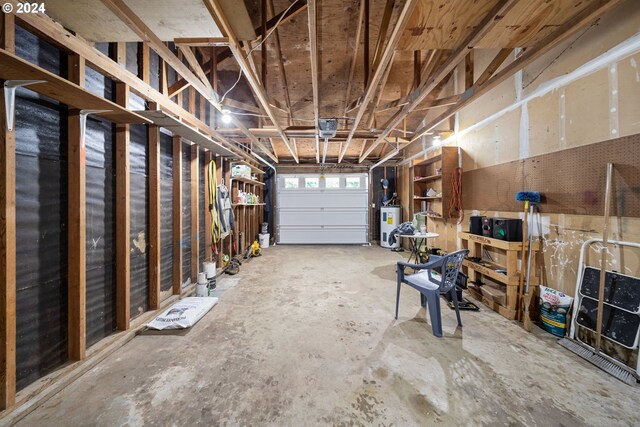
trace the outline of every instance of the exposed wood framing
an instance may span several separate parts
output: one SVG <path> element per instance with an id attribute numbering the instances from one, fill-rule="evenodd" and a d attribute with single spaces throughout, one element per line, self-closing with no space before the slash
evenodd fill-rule
<path id="1" fill-rule="evenodd" d="M 191 258 L 190 262 L 191 268 L 191 282 L 196 283 L 197 279 L 199 260 L 199 246 L 200 242 L 199 235 L 199 219 L 200 215 L 199 210 L 199 151 L 200 151 L 198 146 L 194 144 L 191 147 L 191 161 L 189 166 L 191 174 L 190 197 L 191 204 L 190 208 L 191 222 Z"/>
<path id="2" fill-rule="evenodd" d="M 417 89 L 420 85 L 421 81 L 421 51 L 414 51 L 414 78 L 413 87 Z"/>
<path id="3" fill-rule="evenodd" d="M 182 139 L 178 136 L 172 137 L 173 153 L 173 244 L 173 275 L 172 286 L 174 295 L 180 295 L 182 284 L 182 150 Z"/>
<path id="4" fill-rule="evenodd" d="M 16 203 L 15 186 L 16 182 L 15 169 L 15 128 L 10 132 L 6 126 L 6 115 L 4 102 L 0 102 L 0 250 L 0 411 L 15 405 L 16 381 Z M 0 47 L 14 53 L 14 15 L 2 14 L 0 18 Z M 0 84 L 0 99 L 4 99 L 4 87 Z"/>
<path id="5" fill-rule="evenodd" d="M 269 32 L 275 27 L 278 22 L 283 25 L 304 10 L 307 6 L 306 1 L 300 0 L 287 11 L 282 12 L 267 21 L 267 26 Z M 220 63 L 234 56 L 230 48 L 225 48 L 224 49 L 220 49 L 216 56 L 203 65 L 203 68 L 208 75 L 210 75 L 211 66 L 213 61 Z M 190 84 L 186 79 L 180 78 L 170 87 L 169 92 L 170 96 L 174 96 L 179 92 L 189 86 Z M 260 27 L 255 28 L 255 33 L 260 34 Z M 226 39 L 228 45 L 228 38 L 224 38 Z"/>
<path id="6" fill-rule="evenodd" d="M 359 48 L 360 40 L 362 29 L 362 25 L 364 17 L 365 4 L 367 0 L 360 0 L 359 16 L 358 21 L 355 38 L 354 44 L 353 53 L 351 60 L 347 82 L 347 86 L 345 100 L 345 104 L 344 115 L 347 116 L 348 111 L 350 103 L 351 88 L 352 82 L 355 72 L 357 61 L 357 56 Z"/>
<path id="7" fill-rule="evenodd" d="M 373 58 L 372 70 L 374 70 L 378 67 L 381 60 L 385 41 L 395 2 L 395 0 L 387 0 L 384 11 L 379 31 Z"/>
<path id="8" fill-rule="evenodd" d="M 366 88 L 361 105 L 359 109 L 352 125 L 351 131 L 338 158 L 338 164 L 342 161 L 360 122 L 361 121 L 378 86 L 388 68 L 390 68 L 395 49 L 401 37 L 403 31 L 409 19 L 416 4 L 417 0 L 407 0 L 401 11 L 393 31 L 386 45 L 383 53 L 381 54 L 378 67 L 374 71 L 373 77 Z M 365 40 L 365 46 L 369 41 Z"/>
<path id="9" fill-rule="evenodd" d="M 474 63 L 473 50 L 470 50 L 465 59 L 465 90 L 469 89 L 473 85 L 474 75 Z"/>
<path id="10" fill-rule="evenodd" d="M 226 37 L 216 37 L 212 38 L 175 38 L 174 41 L 175 45 L 179 47 L 185 46 L 196 47 L 205 47 L 224 46 L 228 45 L 229 41 Z"/>
<path id="11" fill-rule="evenodd" d="M 68 351 L 70 360 L 83 360 L 86 355 L 86 190 L 86 152 L 85 141 L 81 134 L 81 116 L 79 110 L 70 110 L 68 116 Z M 85 81 L 85 62 L 83 58 L 77 55 L 69 55 L 68 64 L 69 80 L 84 88 Z"/>
<path id="12" fill-rule="evenodd" d="M 530 64 L 577 32 L 588 26 L 605 13 L 623 0 L 601 0 L 589 5 L 579 13 L 525 51 L 516 59 L 493 76 L 490 68 L 498 68 L 501 55 L 505 55 L 505 49 L 501 50 L 486 70 L 471 88 L 464 93 L 461 101 L 415 132 L 413 137 L 412 143 L 422 135 L 432 130 L 438 125 L 494 88 L 517 72 Z M 491 75 L 490 79 L 485 75 Z M 482 82 L 483 78 L 488 80 Z"/>
<path id="13" fill-rule="evenodd" d="M 217 110 L 222 111 L 222 106 L 213 95 L 211 87 L 206 80 L 203 82 L 166 46 L 122 0 L 101 0 L 103 3 L 144 41 L 148 43 L 158 54 L 165 61 L 188 81 L 190 82 L 191 86 L 214 105 Z M 243 123 L 239 119 L 232 117 L 233 122 L 242 130 L 245 135 L 264 151 L 266 155 L 270 157 L 276 162 L 278 161 L 267 148 L 263 145 L 251 134 Z M 186 56 L 185 57 L 192 68 L 201 68 L 199 63 L 195 60 L 195 56 L 190 57 Z"/>
<path id="14" fill-rule="evenodd" d="M 145 83 L 149 84 L 150 74 L 150 57 L 149 59 L 150 52 L 148 43 L 144 42 L 139 43 L 139 48 L 138 73 L 138 77 Z"/>
<path id="15" fill-rule="evenodd" d="M 148 129 L 149 164 L 148 168 L 149 172 L 149 250 L 149 305 L 151 310 L 160 308 L 161 278 L 161 245 L 160 202 L 161 198 L 160 179 L 160 138 L 159 127 L 151 124 Z M 156 109 L 155 105 L 151 108 Z"/>
<path id="16" fill-rule="evenodd" d="M 501 49 L 490 63 L 483 72 L 474 83 L 477 87 L 482 86 L 495 72 L 502 64 L 512 53 L 513 49 L 508 48 L 506 49 Z"/>
<path id="17" fill-rule="evenodd" d="M 316 162 L 320 164 L 319 133 L 318 125 L 319 115 L 319 84 L 317 38 L 317 17 L 316 0 L 308 0 L 308 8 L 307 6 L 310 51 L 311 71 L 312 87 L 313 97 L 312 95 L 314 117 L 316 130 L 315 140 L 316 148 L 315 152 L 316 158 Z"/>
<path id="18" fill-rule="evenodd" d="M 358 161 L 361 162 L 381 143 L 382 143 L 395 127 L 423 101 L 440 83 L 443 79 L 447 77 L 451 72 L 467 54 L 469 49 L 476 45 L 502 18 L 519 0 L 500 0 L 483 19 L 473 32 L 466 37 L 464 41 L 447 59 L 427 80 L 424 85 L 414 91 L 410 96 L 411 101 L 387 121 L 382 127 L 384 130 L 378 138 L 363 154 Z"/>
<path id="19" fill-rule="evenodd" d="M 126 124 L 117 124 L 116 131 L 115 160 L 116 164 L 116 296 L 117 304 L 116 317 L 118 330 L 128 330 L 130 323 L 130 126 Z M 116 87 L 116 102 L 127 109 L 130 90 L 125 83 L 117 82 Z"/>
<path id="20" fill-rule="evenodd" d="M 364 82 L 364 86 L 366 89 L 369 85 L 369 81 L 371 64 L 370 59 L 370 0 L 361 0 L 365 2 L 364 9 L 364 39 L 363 54 Z"/>
<path id="21" fill-rule="evenodd" d="M 160 108 L 176 116 L 186 123 L 207 135 L 211 135 L 224 146 L 245 160 L 254 161 L 254 159 L 245 152 L 238 148 L 236 144 L 223 137 L 204 123 L 175 103 L 167 96 L 155 90 L 136 76 L 128 72 L 110 58 L 100 52 L 91 45 L 68 31 L 45 15 L 37 14 L 21 14 L 19 18 L 22 22 L 47 38 L 68 52 L 74 52 L 83 57 L 93 68 L 110 78 L 125 83 L 140 96 L 149 101 L 156 102 Z M 13 5 L 17 4 L 16 0 L 10 0 Z M 117 44 L 124 46 L 124 42 Z"/>
<path id="22" fill-rule="evenodd" d="M 230 47 L 243 73 L 262 107 L 278 131 L 280 137 L 297 163 L 299 161 L 298 157 L 295 153 L 287 137 L 282 130 L 270 106 L 266 93 L 264 89 L 251 67 L 248 60 L 245 56 L 232 28 L 225 16 L 222 8 L 218 0 L 203 0 L 214 20 L 230 40 Z M 276 157 L 272 157 L 272 160 L 277 161 Z M 265 152 L 271 154 L 269 150 Z"/>

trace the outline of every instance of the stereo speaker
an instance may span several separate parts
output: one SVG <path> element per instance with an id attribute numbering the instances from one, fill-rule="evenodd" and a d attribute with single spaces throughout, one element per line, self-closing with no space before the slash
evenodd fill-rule
<path id="1" fill-rule="evenodd" d="M 518 219 L 500 218 L 493 218 L 493 238 L 513 242 L 522 242 L 522 220 Z"/>
<path id="2" fill-rule="evenodd" d="M 482 222 L 485 217 L 483 216 L 471 216 L 470 219 L 470 224 L 469 229 L 470 234 L 481 235 L 482 235 Z"/>
<path id="3" fill-rule="evenodd" d="M 486 237 L 493 237 L 493 218 L 486 217 L 482 217 L 482 235 Z"/>

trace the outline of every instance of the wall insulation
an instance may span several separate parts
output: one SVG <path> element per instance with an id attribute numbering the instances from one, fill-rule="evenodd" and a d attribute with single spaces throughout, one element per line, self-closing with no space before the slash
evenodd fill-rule
<path id="1" fill-rule="evenodd" d="M 160 188 L 161 254 L 161 291 L 164 292 L 171 290 L 172 286 L 173 266 L 173 169 L 172 142 L 172 137 L 161 131 L 160 136 Z"/>
<path id="2" fill-rule="evenodd" d="M 147 247 L 147 239 L 149 235 L 149 201 L 147 129 L 146 125 L 130 125 L 130 132 L 130 265 L 130 318 L 135 318 L 149 309 L 149 267 Z"/>
<path id="3" fill-rule="evenodd" d="M 67 115 L 65 106 L 27 90 L 19 89 L 16 98 L 16 213 L 16 250 L 17 254 L 16 289 L 16 333 L 17 389 L 21 389 L 65 363 L 67 359 L 67 195 Z M 61 51 L 16 25 L 16 51 L 17 55 L 58 75 L 66 75 L 66 57 Z"/>
<path id="4" fill-rule="evenodd" d="M 182 143 L 182 246 L 182 281 L 183 285 L 188 280 L 190 284 L 191 270 L 191 190 L 190 192 L 191 184 L 191 145 L 187 143 Z"/>

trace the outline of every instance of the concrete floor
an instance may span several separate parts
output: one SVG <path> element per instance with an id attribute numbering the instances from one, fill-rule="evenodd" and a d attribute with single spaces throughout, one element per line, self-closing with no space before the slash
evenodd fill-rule
<path id="1" fill-rule="evenodd" d="M 640 425 L 640 389 L 634 389 L 605 374 L 557 345 L 551 336 L 538 329 L 533 335 L 482 306 L 480 312 L 463 312 L 464 329 L 457 329 L 454 312 L 443 306 L 444 339 L 434 338 L 420 306 L 417 292 L 403 287 L 400 318 L 393 320 L 395 289 L 394 263 L 401 256 L 377 247 L 335 247 L 280 246 L 267 249 L 262 257 L 244 264 L 238 277 L 225 276 L 220 282 L 221 297 L 218 305 L 185 335 L 140 335 L 21 421 L 19 426 L 260 425 L 292 426 L 315 425 L 525 425 L 529 426 L 582 425 Z"/>

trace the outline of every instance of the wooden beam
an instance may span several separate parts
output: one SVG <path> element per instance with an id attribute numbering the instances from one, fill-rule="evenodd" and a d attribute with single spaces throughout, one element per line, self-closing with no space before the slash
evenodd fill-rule
<path id="1" fill-rule="evenodd" d="M 350 144 L 354 134 L 368 107 L 371 100 L 375 94 L 378 85 L 382 79 L 388 67 L 391 67 L 392 59 L 394 55 L 396 46 L 400 40 L 402 33 L 412 14 L 414 8 L 417 2 L 416 0 L 407 0 L 401 11 L 396 24 L 383 53 L 381 54 L 378 67 L 374 71 L 374 75 L 366 88 L 362 103 L 352 124 L 351 131 L 338 158 L 338 163 L 341 162 Z"/>
<path id="2" fill-rule="evenodd" d="M 200 241 L 199 236 L 199 219 L 200 215 L 199 210 L 199 153 L 199 147 L 195 144 L 191 146 L 191 160 L 189 165 L 191 174 L 190 197 L 191 207 L 190 205 L 191 225 L 191 282 L 196 284 L 199 264 L 199 247 Z"/>
<path id="3" fill-rule="evenodd" d="M 418 88 L 420 86 L 421 82 L 421 72 L 422 68 L 421 61 L 421 51 L 417 50 L 415 51 L 414 52 L 414 79 L 413 86 L 414 88 Z"/>
<path id="4" fill-rule="evenodd" d="M 466 90 L 473 86 L 474 76 L 474 64 L 473 49 L 471 49 L 465 58 L 465 90 Z"/>
<path id="5" fill-rule="evenodd" d="M 230 40 L 230 47 L 243 73 L 262 107 L 278 131 L 280 137 L 289 150 L 296 162 L 300 162 L 287 137 L 282 130 L 271 108 L 264 88 L 253 71 L 241 48 L 238 40 L 230 24 L 225 17 L 223 9 L 218 0 L 203 0 L 214 20 Z M 264 150 L 266 153 L 271 154 L 268 150 Z M 276 162 L 278 159 L 272 158 Z M 237 121 L 237 125 L 241 122 Z"/>
<path id="6" fill-rule="evenodd" d="M 182 281 L 182 188 L 182 139 L 178 136 L 174 136 L 172 140 L 173 148 L 173 282 L 173 295 L 181 295 Z"/>
<path id="7" fill-rule="evenodd" d="M 116 317 L 118 330 L 128 330 L 130 325 L 130 128 L 128 124 L 116 125 L 116 143 L 115 150 L 116 172 L 116 302 Z M 117 82 L 116 87 L 116 102 L 127 109 L 130 90 L 125 83 Z"/>
<path id="8" fill-rule="evenodd" d="M 68 116 L 68 351 L 70 360 L 83 360 L 86 356 L 86 159 L 86 150 L 85 141 L 81 134 L 81 116 L 79 110 L 70 110 Z M 85 62 L 83 58 L 77 55 L 68 55 L 68 72 L 70 81 L 83 87 L 85 82 Z"/>
<path id="9" fill-rule="evenodd" d="M 395 2 L 395 0 L 387 0 L 382 18 L 375 49 L 374 53 L 372 69 L 374 72 L 379 65 L 382 56 L 384 45 Z"/>
<path id="10" fill-rule="evenodd" d="M 150 235 L 149 240 L 149 303 L 151 311 L 160 308 L 161 292 L 161 240 L 160 205 L 161 197 L 160 174 L 160 127 L 151 124 L 148 128 L 149 164 L 149 231 Z M 154 104 L 152 108 L 158 108 Z"/>
<path id="11" fill-rule="evenodd" d="M 358 162 L 362 162 L 391 132 L 432 90 L 436 88 L 441 81 L 449 75 L 452 71 L 464 58 L 467 54 L 469 49 L 474 47 L 502 18 L 519 0 L 500 0 L 467 37 L 463 42 L 447 59 L 427 80 L 423 86 L 416 90 L 411 95 L 411 101 L 389 119 L 382 127 L 384 131 L 365 152 L 360 158 Z"/>
<path id="12" fill-rule="evenodd" d="M 358 21 L 353 51 L 353 56 L 352 54 L 347 82 L 347 86 L 345 99 L 345 103 L 344 116 L 347 116 L 348 110 L 350 103 L 351 87 L 354 75 L 357 62 L 357 55 L 359 48 L 360 40 L 362 29 L 362 23 L 364 18 L 365 4 L 367 0 L 360 0 L 359 16 Z"/>
<path id="13" fill-rule="evenodd" d="M 168 112 L 207 135 L 211 135 L 219 141 L 227 148 L 245 160 L 255 161 L 250 155 L 238 148 L 236 144 L 228 140 L 189 113 L 179 105 L 174 102 L 167 96 L 162 94 L 143 82 L 136 76 L 129 72 L 113 60 L 96 49 L 90 44 L 65 29 L 46 15 L 38 14 L 21 14 L 19 18 L 22 23 L 46 37 L 49 41 L 70 52 L 74 52 L 85 58 L 86 62 L 95 69 L 113 80 L 125 83 L 140 96 L 149 101 L 157 103 L 159 107 Z M 15 6 L 16 0 L 8 1 Z M 118 44 L 124 46 L 123 42 Z"/>
<path id="14" fill-rule="evenodd" d="M 267 21 L 267 26 L 269 32 L 278 24 L 280 26 L 285 24 L 305 9 L 307 5 L 305 0 L 300 0 L 288 10 L 286 10 L 276 15 Z M 217 55 L 202 66 L 208 76 L 210 74 L 211 66 L 213 61 L 220 63 L 234 56 L 230 48 L 223 48 L 225 49 L 220 49 Z M 174 83 L 169 90 L 170 96 L 173 96 L 190 85 L 190 84 L 186 79 L 182 78 Z M 255 33 L 260 34 L 260 27 L 255 28 Z M 228 38 L 225 38 L 228 45 Z"/>
<path id="15" fill-rule="evenodd" d="M 174 44 L 179 47 L 185 46 L 196 47 L 205 47 L 224 46 L 228 45 L 229 41 L 226 37 L 216 37 L 212 38 L 211 37 L 207 38 L 174 38 Z"/>
<path id="16" fill-rule="evenodd" d="M 139 46 L 138 51 L 139 56 L 138 61 L 138 77 L 145 83 L 149 84 L 150 74 L 150 56 L 149 44 L 145 42 L 141 42 L 137 45 Z"/>
<path id="17" fill-rule="evenodd" d="M 365 2 L 364 9 L 364 39 L 363 54 L 364 82 L 364 86 L 366 89 L 369 85 L 369 79 L 371 66 L 370 59 L 370 0 L 361 0 Z"/>
<path id="18" fill-rule="evenodd" d="M 292 123 L 292 112 L 290 95 L 289 88 L 287 81 L 286 71 L 284 65 L 284 60 L 282 52 L 279 33 L 278 29 L 276 29 L 273 36 L 273 40 L 277 58 L 278 58 L 278 62 L 281 72 L 282 84 L 284 95 L 286 109 L 288 113 L 289 117 L 289 125 L 293 124 Z M 267 5 L 269 14 L 274 15 L 273 0 L 268 0 Z"/>
<path id="19" fill-rule="evenodd" d="M 189 65 L 196 75 L 205 86 L 206 86 L 211 92 L 212 88 L 209 82 L 208 78 L 205 73 L 197 59 L 191 47 L 183 45 L 178 46 L 178 47 L 183 56 L 187 61 Z"/>
<path id="20" fill-rule="evenodd" d="M 0 101 L 0 411 L 9 408 L 15 404 L 16 384 L 16 224 L 15 127 L 10 132 L 7 126 L 6 119 L 5 103 Z M 14 21 L 14 15 L 3 13 L 0 17 L 0 47 L 11 52 L 15 52 Z M 4 86 L 0 84 L 0 100 L 4 99 Z"/>
<path id="21" fill-rule="evenodd" d="M 209 101 L 217 109 L 221 112 L 223 107 L 213 95 L 210 85 L 206 82 L 201 81 L 149 28 L 144 23 L 138 16 L 133 13 L 123 0 L 101 0 L 104 4 L 134 32 L 153 49 L 157 52 L 159 56 L 163 59 L 189 82 L 191 86 Z M 257 145 L 270 157 L 277 163 L 277 159 L 250 133 L 246 127 L 239 119 L 232 117 L 233 122 Z M 196 60 L 196 63 L 189 65 L 200 67 Z M 189 57 L 184 58 L 189 61 Z M 207 133 L 211 132 L 207 129 Z"/>
<path id="22" fill-rule="evenodd" d="M 205 248 L 205 261 L 212 262 L 211 231 L 211 213 L 209 209 L 210 190 L 210 183 L 208 171 L 209 165 L 213 158 L 212 154 L 209 150 L 204 153 L 205 159 L 205 168 L 199 172 L 204 174 L 204 196 L 205 198 L 204 203 L 205 207 L 204 232 L 205 240 L 200 244 L 203 244 Z"/>
<path id="23" fill-rule="evenodd" d="M 313 111 L 316 131 L 315 140 L 316 148 L 315 150 L 316 162 L 320 164 L 319 133 L 318 125 L 319 115 L 319 86 L 318 57 L 317 34 L 317 17 L 316 0 L 308 0 L 308 5 L 307 9 L 308 13 L 308 21 L 309 37 L 311 70 Z"/>
<path id="24" fill-rule="evenodd" d="M 483 72 L 476 81 L 475 84 L 478 87 L 482 86 L 489 79 L 502 64 L 512 53 L 513 49 L 508 48 L 504 49 L 501 49 L 496 55 Z"/>
<path id="25" fill-rule="evenodd" d="M 506 54 L 501 51 L 483 74 L 469 90 L 465 91 L 461 101 L 415 132 L 411 142 L 415 142 L 420 136 L 425 134 L 456 113 L 512 76 L 517 72 L 530 64 L 577 32 L 592 24 L 598 18 L 621 2 L 623 0 L 600 0 L 592 3 L 533 46 L 527 49 L 522 55 L 484 82 L 480 81 L 485 74 L 490 75 L 489 68 L 493 66 L 497 69 L 500 56 Z"/>
<path id="26" fill-rule="evenodd" d="M 267 64 L 268 60 L 267 49 L 267 44 L 265 41 L 261 46 L 261 78 L 260 80 L 263 86 L 266 90 L 267 74 Z M 265 40 L 267 36 L 267 8 L 268 0 L 261 0 L 261 39 Z"/>

